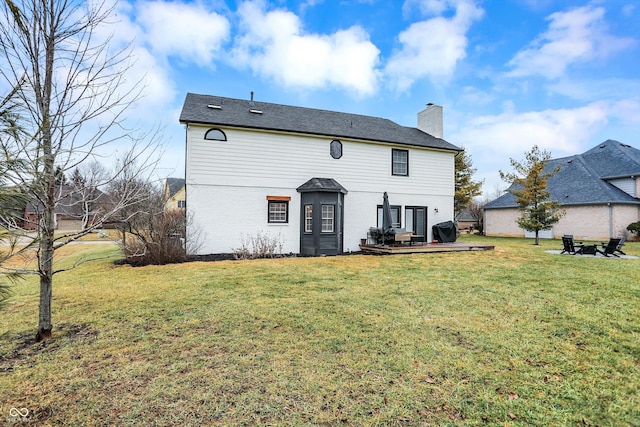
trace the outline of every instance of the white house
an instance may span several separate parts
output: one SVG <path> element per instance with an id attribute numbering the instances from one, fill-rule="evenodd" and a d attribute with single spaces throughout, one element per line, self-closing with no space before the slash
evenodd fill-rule
<path id="1" fill-rule="evenodd" d="M 187 229 L 187 239 L 203 239 L 198 254 L 228 253 L 240 247 L 243 239 L 260 234 L 279 239 L 285 252 L 313 255 L 331 255 L 358 250 L 370 227 L 380 226 L 383 192 L 388 192 L 395 225 L 431 239 L 431 225 L 453 219 L 454 173 L 454 156 L 462 150 L 442 139 L 442 107 L 430 104 L 418 116 L 418 128 L 405 127 L 386 119 L 353 114 L 188 93 L 179 119 L 186 127 L 186 185 L 187 209 L 194 224 Z"/>

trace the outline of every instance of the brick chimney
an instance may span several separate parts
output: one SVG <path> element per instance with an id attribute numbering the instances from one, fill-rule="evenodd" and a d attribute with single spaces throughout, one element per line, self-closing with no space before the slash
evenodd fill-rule
<path id="1" fill-rule="evenodd" d="M 425 110 L 418 113 L 418 123 L 417 128 L 422 131 L 438 138 L 443 138 L 443 107 L 431 103 L 427 103 Z"/>

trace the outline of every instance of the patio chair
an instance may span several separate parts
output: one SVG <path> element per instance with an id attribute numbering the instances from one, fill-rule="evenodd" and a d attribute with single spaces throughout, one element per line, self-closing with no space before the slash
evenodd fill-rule
<path id="1" fill-rule="evenodd" d="M 609 240 L 609 241 L 606 245 L 602 244 L 602 250 L 597 249 L 599 250 L 597 251 L 607 257 L 610 255 L 612 255 L 616 257 L 620 257 L 615 252 L 619 250 L 618 248 L 622 240 L 622 238 L 613 238 Z"/>
<path id="2" fill-rule="evenodd" d="M 367 243 L 374 244 L 382 244 L 383 242 L 383 234 L 381 229 L 376 227 L 370 227 L 369 230 L 367 238 Z"/>
<path id="3" fill-rule="evenodd" d="M 622 251 L 622 247 L 623 247 L 626 240 L 626 237 L 621 237 L 619 242 L 614 251 L 614 256 L 616 252 L 621 254 L 623 255 L 627 255 Z M 602 242 L 601 245 L 603 248 L 603 249 L 609 244 L 607 243 L 606 243 Z"/>
<path id="4" fill-rule="evenodd" d="M 574 241 L 573 235 L 564 235 L 562 238 L 563 245 L 563 249 L 560 254 L 566 253 L 564 252 L 574 255 L 581 254 L 583 249 L 582 242 L 578 242 L 577 244 Z M 576 248 L 577 245 L 577 249 Z"/>
<path id="5" fill-rule="evenodd" d="M 617 247 L 616 248 L 615 252 L 617 252 L 623 255 L 627 255 L 622 251 L 622 247 L 623 247 L 626 240 L 626 237 L 622 237 Z"/>

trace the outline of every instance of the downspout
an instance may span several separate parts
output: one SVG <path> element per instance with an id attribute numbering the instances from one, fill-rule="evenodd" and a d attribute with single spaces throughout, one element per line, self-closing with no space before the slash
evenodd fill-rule
<path id="1" fill-rule="evenodd" d="M 613 207 L 611 203 L 607 203 L 609 210 L 609 238 L 613 238 Z"/>
<path id="2" fill-rule="evenodd" d="M 189 218 L 188 212 L 189 206 L 189 200 L 187 192 L 187 166 L 188 162 L 187 158 L 188 154 L 188 130 L 189 124 L 188 121 L 185 125 L 185 146 L 184 169 L 184 176 L 185 180 L 184 183 L 184 187 L 185 197 L 184 195 L 185 203 L 185 207 L 184 211 L 185 217 L 184 242 L 184 249 L 186 255 L 190 255 L 188 252 L 188 248 L 189 246 L 187 241 L 189 233 L 187 229 L 189 225 L 188 217 Z"/>

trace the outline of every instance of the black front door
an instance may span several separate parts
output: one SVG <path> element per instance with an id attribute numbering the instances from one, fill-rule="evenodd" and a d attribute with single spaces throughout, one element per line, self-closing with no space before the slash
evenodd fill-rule
<path id="1" fill-rule="evenodd" d="M 300 253 L 304 255 L 334 255 L 341 254 L 343 250 L 344 196 L 348 191 L 332 178 L 313 178 L 296 189 L 301 195 Z"/>
<path id="2" fill-rule="evenodd" d="M 301 194 L 301 254 L 306 255 L 334 255 L 341 254 L 343 250 L 343 193 L 309 192 Z"/>

